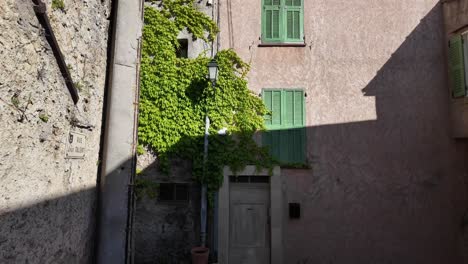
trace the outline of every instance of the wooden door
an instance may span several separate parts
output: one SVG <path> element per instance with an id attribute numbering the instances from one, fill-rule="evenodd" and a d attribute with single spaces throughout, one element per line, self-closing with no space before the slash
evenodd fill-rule
<path id="1" fill-rule="evenodd" d="M 270 264 L 270 239 L 269 212 L 270 204 L 269 183 L 230 183 L 230 219 L 229 264 Z"/>

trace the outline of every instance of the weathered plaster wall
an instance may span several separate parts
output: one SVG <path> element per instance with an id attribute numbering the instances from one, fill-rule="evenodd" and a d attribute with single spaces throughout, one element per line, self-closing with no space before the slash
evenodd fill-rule
<path id="1" fill-rule="evenodd" d="M 35 15 L 30 1 L 2 0 L 0 6 L 0 203 L 0 263 L 85 263 L 91 260 L 92 255 L 96 196 L 95 190 L 98 172 L 101 122 L 106 71 L 108 29 L 110 10 L 110 1 L 93 0 L 89 1 L 64 0 L 65 10 L 51 10 L 51 1 L 46 1 L 49 18 L 81 98 L 76 107 L 72 101 L 51 49 L 44 36 L 44 32 Z M 76 160 L 65 159 L 69 131 L 82 132 L 86 137 L 85 158 Z M 47 123 L 40 119 L 40 115 L 48 117 Z"/>
<path id="2" fill-rule="evenodd" d="M 468 26 L 468 18 L 466 15 L 468 12 L 468 1 L 464 0 L 451 0 L 449 1 L 444 1 L 443 5 L 444 19 L 444 23 L 446 31 L 449 34 L 461 29 L 464 27 Z"/>
<path id="3" fill-rule="evenodd" d="M 135 263 L 139 264 L 150 263 L 160 263 L 181 264 L 190 263 L 190 251 L 192 247 L 200 245 L 200 201 L 201 197 L 199 184 L 192 177 L 192 169 L 189 163 L 176 160 L 171 167 L 170 175 L 162 174 L 158 167 L 157 156 L 149 151 L 144 154 L 138 156 L 138 168 L 141 172 L 137 175 L 137 179 L 142 179 L 155 183 L 183 183 L 189 185 L 189 202 L 170 202 L 160 201 L 157 197 L 139 196 L 136 204 L 134 229 L 135 257 Z M 205 52 L 206 56 L 211 56 L 211 44 L 200 40 L 193 41 L 191 35 L 185 30 L 178 35 L 178 39 L 188 39 L 188 58 L 194 58 Z M 199 10 L 210 16 L 212 15 L 212 6 L 207 5 L 207 0 L 196 1 Z"/>
<path id="4" fill-rule="evenodd" d="M 299 202 L 302 208 L 300 220 L 287 220 L 285 232 L 286 263 L 468 263 L 464 256 L 462 219 L 467 207 L 465 180 L 465 143 L 455 141 L 451 137 L 444 44 L 445 40 L 441 5 L 435 0 L 407 1 L 389 0 L 371 1 L 353 0 L 349 1 L 323 0 L 305 1 L 304 31 L 306 47 L 258 47 L 261 30 L 261 1 L 221 0 L 221 48 L 234 48 L 244 60 L 252 62 L 252 69 L 249 75 L 249 86 L 257 94 L 264 88 L 302 88 L 306 91 L 307 117 L 308 157 L 312 170 L 281 170 L 286 182 L 288 202 Z"/>

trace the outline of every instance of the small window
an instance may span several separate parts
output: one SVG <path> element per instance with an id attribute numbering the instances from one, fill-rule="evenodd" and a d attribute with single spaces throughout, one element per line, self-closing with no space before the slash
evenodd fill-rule
<path id="1" fill-rule="evenodd" d="M 304 4 L 304 0 L 263 0 L 262 5 L 262 43 L 304 43 L 303 23 L 304 15 L 303 9 Z"/>
<path id="2" fill-rule="evenodd" d="M 179 46 L 176 51 L 176 56 L 179 58 L 188 58 L 188 39 L 178 39 L 179 45 Z"/>
<path id="3" fill-rule="evenodd" d="M 289 203 L 289 217 L 292 219 L 299 219 L 301 214 L 300 205 L 299 203 Z"/>
<path id="4" fill-rule="evenodd" d="M 174 201 L 179 202 L 188 201 L 189 199 L 189 185 L 187 184 L 173 183 L 161 183 L 159 187 L 159 196 L 158 196 L 160 201 Z"/>

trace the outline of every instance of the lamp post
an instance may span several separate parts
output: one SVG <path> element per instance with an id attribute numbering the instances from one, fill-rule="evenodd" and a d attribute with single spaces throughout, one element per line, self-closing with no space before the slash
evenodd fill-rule
<path id="1" fill-rule="evenodd" d="M 201 221 L 201 246 L 205 248 L 206 242 L 206 236 L 207 214 L 207 186 L 203 182 L 202 186 L 201 197 L 201 215 L 200 213 Z M 206 172 L 206 164 L 208 156 L 209 130 L 210 125 L 210 121 L 207 109 L 205 109 L 205 129 L 204 142 L 203 165 L 203 180 L 205 180 Z M 208 77 L 211 82 L 213 88 L 215 87 L 218 76 L 218 65 L 215 59 L 213 59 L 207 64 L 209 75 Z"/>
<path id="2" fill-rule="evenodd" d="M 210 81 L 211 81 L 213 87 L 214 87 L 218 78 L 218 65 L 215 59 L 212 59 L 208 64 L 209 76 L 208 76 Z"/>

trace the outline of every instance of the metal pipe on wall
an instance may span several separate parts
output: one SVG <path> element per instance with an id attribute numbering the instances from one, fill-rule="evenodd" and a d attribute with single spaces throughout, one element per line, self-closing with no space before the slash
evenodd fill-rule
<path id="1" fill-rule="evenodd" d="M 64 79 L 66 85 L 73 100 L 74 104 L 77 104 L 79 97 L 77 90 L 73 81 L 70 73 L 61 50 L 49 21 L 46 10 L 46 4 L 41 0 L 33 0 L 34 5 L 33 8 L 38 20 L 44 29 L 45 33 L 44 35 L 48 42 L 56 59 L 59 69 Z"/>
<path id="2" fill-rule="evenodd" d="M 124 264 L 132 261 L 129 253 L 131 238 L 130 233 L 132 217 L 130 213 L 132 189 L 132 182 L 135 172 L 135 163 L 137 139 L 137 117 L 139 85 L 138 79 L 139 57 L 139 51 L 142 29 L 142 17 L 143 7 L 142 0 L 130 0 L 122 1 L 114 0 L 115 16 L 113 28 L 111 54 L 111 62 L 109 74 L 109 87 L 107 87 L 107 98 L 106 121 L 104 133 L 103 156 L 99 192 L 99 221 L 97 230 L 98 234 L 96 263 L 102 264 Z"/>

